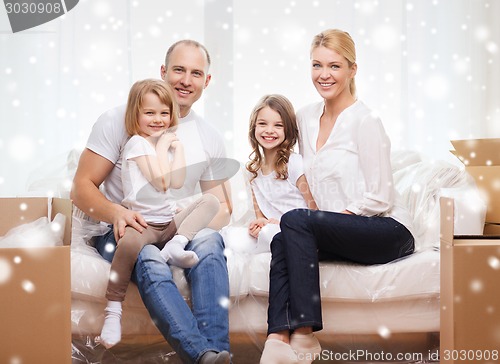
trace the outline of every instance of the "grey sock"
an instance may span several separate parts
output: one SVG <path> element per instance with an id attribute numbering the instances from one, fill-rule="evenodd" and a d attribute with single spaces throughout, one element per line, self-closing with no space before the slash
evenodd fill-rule
<path id="1" fill-rule="evenodd" d="M 208 351 L 202 356 L 199 362 L 201 364 L 230 364 L 230 356 L 229 352 L 225 351 L 222 351 L 218 353 L 214 351 Z"/>

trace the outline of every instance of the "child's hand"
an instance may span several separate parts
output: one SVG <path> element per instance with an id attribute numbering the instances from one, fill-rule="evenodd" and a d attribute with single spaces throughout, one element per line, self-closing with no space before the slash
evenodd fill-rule
<path id="1" fill-rule="evenodd" d="M 248 229 L 249 233 L 252 237 L 257 238 L 259 234 L 261 229 L 270 221 L 265 218 L 259 218 L 250 222 Z"/>
<path id="2" fill-rule="evenodd" d="M 170 146 L 173 150 L 182 149 L 183 147 L 182 143 L 178 140 L 176 140 L 172 142 Z"/>
<path id="3" fill-rule="evenodd" d="M 163 147 L 167 149 L 169 149 L 174 142 L 178 141 L 176 134 L 169 132 L 164 132 L 164 133 L 160 135 L 159 140 L 158 138 L 157 146 Z"/>
<path id="4" fill-rule="evenodd" d="M 278 224 L 279 226 L 280 222 L 280 221 L 274 218 L 272 218 L 268 220 L 268 223 L 274 224 Z"/>

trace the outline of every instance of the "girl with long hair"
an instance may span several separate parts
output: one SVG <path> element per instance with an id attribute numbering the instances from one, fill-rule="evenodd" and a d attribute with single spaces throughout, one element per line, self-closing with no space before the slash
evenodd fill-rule
<path id="1" fill-rule="evenodd" d="M 279 222 L 282 215 L 286 212 L 296 208 L 305 208 L 316 209 L 316 205 L 313 199 L 304 174 L 302 159 L 300 155 L 292 151 L 298 139 L 298 131 L 294 108 L 286 97 L 276 94 L 263 96 L 251 112 L 248 138 L 253 149 L 246 167 L 249 173 L 256 217 L 249 225 L 249 232 L 251 236 L 259 239 L 256 252 L 269 251 L 269 244 L 272 238 L 279 230 Z"/>

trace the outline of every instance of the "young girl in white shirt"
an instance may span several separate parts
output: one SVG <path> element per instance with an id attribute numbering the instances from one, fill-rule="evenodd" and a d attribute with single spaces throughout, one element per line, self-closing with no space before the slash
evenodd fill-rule
<path id="1" fill-rule="evenodd" d="M 411 218 L 407 210 L 401 203 L 394 187 L 390 158 L 390 143 L 380 119 L 367 106 L 357 99 L 354 79 L 357 70 L 355 46 L 349 34 L 341 30 L 329 29 L 314 37 L 310 51 L 311 61 L 311 79 L 322 100 L 298 111 L 297 120 L 300 132 L 299 148 L 304 160 L 304 170 L 319 211 L 292 210 L 281 218 L 281 233 L 276 235 L 271 244 L 272 257 L 270 273 L 268 320 L 268 335 L 260 364 L 287 364 L 294 363 L 309 364 L 316 359 L 320 359 L 321 345 L 312 332 L 323 329 L 321 310 L 319 260 L 324 258 L 350 261 L 362 264 L 383 264 L 411 254 L 414 249 Z"/>
<path id="2" fill-rule="evenodd" d="M 289 100 L 282 95 L 272 94 L 263 97 L 254 108 L 250 116 L 249 139 L 252 149 L 246 168 L 250 174 L 250 180 L 256 217 L 249 225 L 249 234 L 258 240 L 257 249 L 253 252 L 269 251 L 269 244 L 273 236 L 279 232 L 279 224 L 281 216 L 288 211 L 299 208 L 306 209 L 317 209 L 304 174 L 302 157 L 298 154 L 292 152 L 298 138 L 298 131 L 294 109 Z"/>
<path id="3" fill-rule="evenodd" d="M 121 317 L 122 305 L 135 263 L 142 248 L 147 244 L 155 244 L 161 251 L 161 255 L 171 264 L 184 268 L 190 268 L 197 264 L 198 256 L 192 251 L 184 251 L 185 246 L 201 230 L 207 226 L 219 210 L 219 201 L 215 196 L 207 194 L 179 212 L 169 194 L 169 189 L 177 189 L 183 186 L 186 173 L 186 166 L 183 147 L 175 135 L 175 127 L 178 123 L 178 108 L 171 87 L 162 80 L 147 79 L 135 83 L 130 90 L 125 117 L 126 130 L 130 138 L 124 147 L 122 154 L 122 178 L 124 197 L 122 205 L 132 210 L 140 212 L 148 224 L 142 233 L 127 225 L 124 235 L 118 240 L 115 253 L 112 261 L 106 296 L 108 300 L 104 324 L 99 341 L 107 348 L 114 346 L 121 340 Z"/>

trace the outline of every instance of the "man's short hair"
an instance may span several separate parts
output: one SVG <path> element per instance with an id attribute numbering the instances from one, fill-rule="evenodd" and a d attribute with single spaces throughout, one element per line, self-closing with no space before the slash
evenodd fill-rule
<path id="1" fill-rule="evenodd" d="M 178 41 L 171 45 L 167 51 L 165 58 L 165 67 L 169 66 L 168 65 L 169 59 L 173 51 L 177 46 L 181 44 L 194 46 L 203 50 L 205 54 L 207 59 L 208 67 L 209 68 L 211 63 L 211 59 L 208 51 L 205 46 L 198 42 L 198 41 L 187 39 L 182 40 Z"/>

